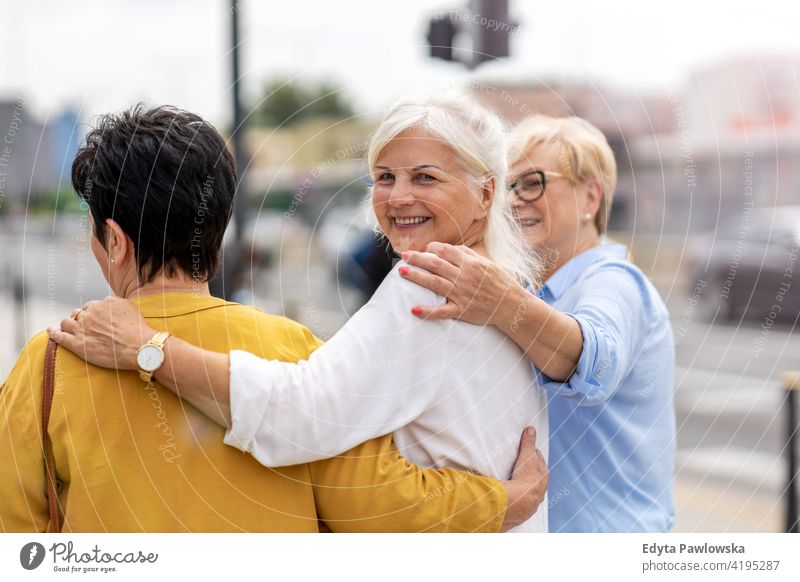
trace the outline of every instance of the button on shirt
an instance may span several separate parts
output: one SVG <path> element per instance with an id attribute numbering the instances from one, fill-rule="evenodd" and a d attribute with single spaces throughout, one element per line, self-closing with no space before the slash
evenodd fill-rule
<path id="1" fill-rule="evenodd" d="M 615 243 L 588 249 L 561 267 L 535 295 L 556 309 L 577 319 L 583 335 L 583 350 L 575 373 L 565 382 L 557 382 L 536 370 L 542 388 L 548 392 L 550 439 L 549 529 L 553 532 L 656 532 L 669 530 L 674 521 L 673 480 L 675 445 L 675 422 L 672 389 L 674 361 L 674 342 L 667 310 L 656 289 L 637 267 L 626 261 L 627 248 Z"/>

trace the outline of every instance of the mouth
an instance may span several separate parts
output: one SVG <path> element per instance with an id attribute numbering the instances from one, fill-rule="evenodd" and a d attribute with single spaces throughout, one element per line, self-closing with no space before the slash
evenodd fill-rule
<path id="1" fill-rule="evenodd" d="M 523 217 L 517 216 L 516 219 L 519 225 L 524 228 L 532 227 L 540 224 L 541 220 L 536 218 L 527 217 Z"/>
<path id="2" fill-rule="evenodd" d="M 395 227 L 402 228 L 412 228 L 423 224 L 430 220 L 431 217 L 423 216 L 416 216 L 412 217 L 392 217 L 392 222 Z"/>

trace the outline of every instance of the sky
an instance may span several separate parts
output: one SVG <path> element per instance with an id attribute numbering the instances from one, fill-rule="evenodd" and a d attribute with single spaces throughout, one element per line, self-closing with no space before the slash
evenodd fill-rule
<path id="1" fill-rule="evenodd" d="M 243 89 L 254 100 L 267 80 L 281 75 L 306 80 L 328 79 L 341 85 L 360 113 L 374 115 L 405 93 L 466 84 L 475 78 L 527 82 L 570 78 L 623 87 L 643 93 L 679 89 L 695 70 L 741 56 L 783 53 L 800 54 L 800 36 L 796 32 L 800 3 L 771 0 L 757 3 L 741 1 L 679 0 L 658 3 L 647 0 L 560 0 L 553 2 L 510 0 L 511 15 L 521 26 L 512 39 L 510 59 L 469 72 L 459 65 L 428 59 L 425 35 L 428 18 L 434 13 L 466 6 L 468 0 L 282 0 L 242 0 L 240 9 Z M 229 0 L 0 0 L 0 99 L 13 99 L 22 94 L 33 111 L 44 119 L 68 106 L 80 112 L 83 118 L 126 107 L 139 100 L 152 104 L 168 103 L 197 112 L 218 124 L 230 121 Z"/>

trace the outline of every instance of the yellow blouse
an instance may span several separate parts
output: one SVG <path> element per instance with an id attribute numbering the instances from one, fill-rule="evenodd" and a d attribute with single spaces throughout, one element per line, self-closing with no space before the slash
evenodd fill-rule
<path id="1" fill-rule="evenodd" d="M 223 444 L 224 430 L 158 384 L 149 389 L 136 372 L 109 370 L 89 365 L 64 349 L 59 349 L 56 363 L 55 394 L 49 427 L 61 488 L 58 496 L 64 515 L 64 532 L 192 532 L 197 531 L 318 532 L 318 516 L 333 531 L 499 531 L 508 499 L 499 481 L 448 469 L 422 469 L 403 459 L 388 435 L 369 441 L 333 459 L 278 469 L 265 468 L 249 456 Z M 43 370 L 47 335 L 41 332 L 28 343 L 0 391 L 0 529 L 7 532 L 45 531 L 48 521 L 40 426 Z M 238 348 L 271 359 L 293 362 L 306 358 L 321 343 L 307 329 L 286 318 L 269 315 L 254 308 L 189 293 L 165 293 L 140 298 L 137 306 L 153 328 L 167 331 L 205 349 L 224 353 Z"/>

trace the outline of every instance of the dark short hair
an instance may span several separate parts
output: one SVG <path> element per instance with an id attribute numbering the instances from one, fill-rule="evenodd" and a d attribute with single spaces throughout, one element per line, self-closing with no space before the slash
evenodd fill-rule
<path id="1" fill-rule="evenodd" d="M 85 200 L 91 210 L 98 239 L 105 247 L 104 226 L 107 219 L 112 218 L 133 241 L 139 277 L 144 282 L 149 282 L 163 270 L 169 276 L 180 270 L 199 280 L 206 281 L 216 273 L 224 233 L 231 215 L 236 183 L 235 164 L 224 140 L 213 126 L 196 115 L 170 106 L 162 106 L 150 109 L 138 105 L 127 111 L 103 116 L 87 136 L 72 165 L 72 184 L 79 196 Z"/>

